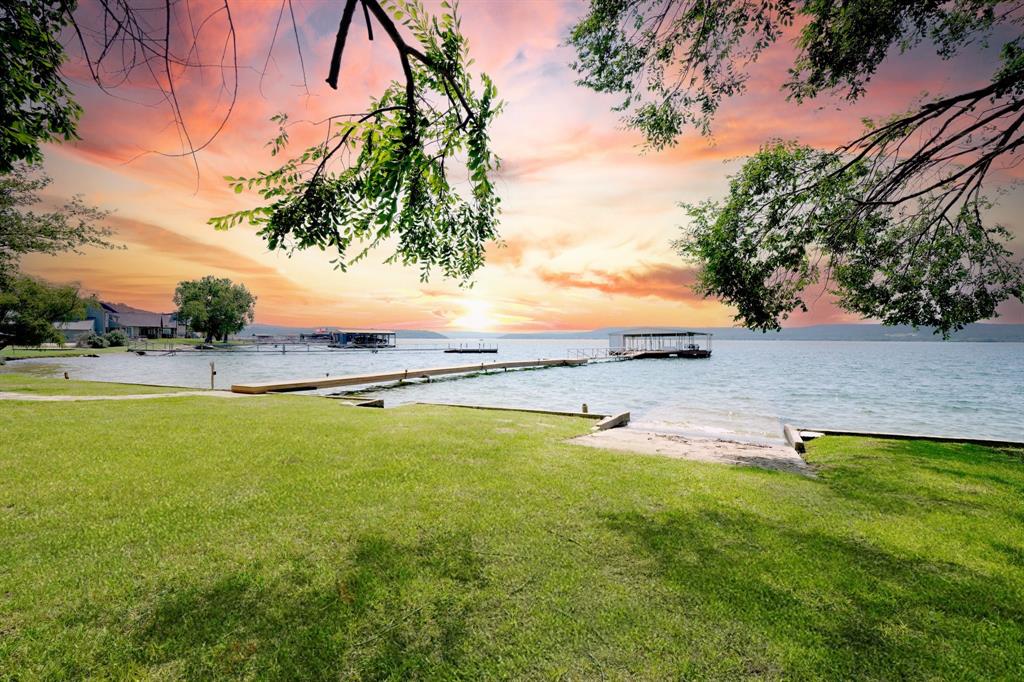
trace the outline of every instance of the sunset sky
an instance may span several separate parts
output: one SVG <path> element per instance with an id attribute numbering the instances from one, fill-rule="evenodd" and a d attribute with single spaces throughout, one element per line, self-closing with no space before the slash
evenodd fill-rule
<path id="1" fill-rule="evenodd" d="M 76 281 L 105 300 L 166 312 L 177 281 L 212 274 L 243 282 L 258 296 L 257 322 L 298 326 L 341 325 L 448 330 L 511 331 L 590 328 L 614 325 L 729 326 L 733 313 L 721 304 L 695 296 L 687 287 L 693 273 L 669 246 L 687 219 L 677 203 L 721 196 L 737 161 L 769 138 L 794 138 L 823 147 L 845 141 L 858 132 L 862 116 L 882 116 L 908 107 L 919 95 L 958 91 L 992 74 L 993 54 L 979 51 L 976 60 L 939 61 L 924 48 L 888 61 L 861 102 L 849 107 L 828 99 L 801 106 L 785 102 L 779 88 L 793 55 L 788 42 L 771 49 L 754 68 L 747 95 L 726 103 L 716 122 L 713 141 L 688 133 L 673 150 L 642 153 L 637 134 L 624 130 L 611 107 L 616 100 L 576 86 L 564 37 L 585 6 L 580 2 L 475 0 L 461 2 L 461 15 L 476 69 L 491 75 L 507 108 L 492 130 L 493 146 L 504 162 L 496 180 L 503 202 L 501 233 L 506 246 L 492 248 L 470 291 L 438 276 L 423 285 L 416 270 L 382 263 L 390 253 L 386 245 L 345 273 L 334 270 L 323 252 L 271 253 L 249 226 L 218 233 L 206 224 L 208 217 L 255 205 L 258 196 L 234 195 L 221 178 L 275 167 L 265 143 L 276 133 L 269 116 L 286 111 L 293 121 L 322 119 L 334 113 L 365 110 L 367 99 L 400 73 L 394 51 L 383 39 L 369 44 L 358 13 L 342 66 L 340 91 L 332 91 L 324 82 L 341 2 L 294 1 L 309 89 L 306 94 L 287 12 L 264 77 L 260 78 L 281 4 L 270 0 L 235 2 L 240 66 L 239 99 L 225 129 L 198 157 L 198 173 L 190 158 L 163 155 L 182 151 L 169 111 L 142 79 L 107 95 L 91 84 L 80 63 L 67 68 L 85 110 L 78 142 L 46 148 L 46 169 L 54 178 L 49 198 L 82 193 L 90 203 L 115 211 L 110 221 L 124 250 L 24 259 L 25 270 L 55 281 Z M 224 113 L 226 98 L 213 73 L 182 75 L 184 118 L 195 140 L 208 136 Z M 996 216 L 1018 237 L 1013 249 L 1024 249 L 1024 201 L 1016 190 L 1005 196 Z M 792 325 L 855 320 L 822 298 Z M 1024 305 L 1006 305 L 1000 322 L 1024 322 Z M 319 130 L 301 123 L 292 130 L 297 145 Z M 211 43 L 209 59 L 221 48 Z"/>

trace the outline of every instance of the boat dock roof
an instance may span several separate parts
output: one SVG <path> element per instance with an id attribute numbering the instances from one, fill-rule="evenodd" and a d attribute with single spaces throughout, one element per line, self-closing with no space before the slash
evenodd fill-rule
<path id="1" fill-rule="evenodd" d="M 707 332 L 684 330 L 669 330 L 647 329 L 628 329 L 617 333 L 623 337 L 630 336 L 670 337 L 687 336 L 712 336 L 712 333 Z M 614 333 L 609 336 L 617 335 Z"/>

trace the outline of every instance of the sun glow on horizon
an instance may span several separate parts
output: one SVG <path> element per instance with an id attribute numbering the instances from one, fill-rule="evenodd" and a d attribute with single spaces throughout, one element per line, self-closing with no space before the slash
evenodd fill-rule
<path id="1" fill-rule="evenodd" d="M 500 324 L 491 311 L 491 306 L 488 302 L 477 299 L 467 299 L 459 302 L 463 309 L 462 314 L 449 322 L 448 327 L 454 329 L 464 331 L 492 331 Z"/>

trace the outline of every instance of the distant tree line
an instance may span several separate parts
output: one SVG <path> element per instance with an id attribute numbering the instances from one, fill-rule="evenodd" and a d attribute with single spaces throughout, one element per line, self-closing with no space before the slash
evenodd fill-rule
<path id="1" fill-rule="evenodd" d="M 82 296 L 78 285 L 49 283 L 22 273 L 19 268 L 21 257 L 30 254 L 57 255 L 67 253 L 79 253 L 86 248 L 119 248 L 110 241 L 113 232 L 102 223 L 108 214 L 85 204 L 80 197 L 75 197 L 55 210 L 39 211 L 40 192 L 52 182 L 38 167 L 19 160 L 0 179 L 0 348 L 10 345 L 36 346 L 45 343 L 61 343 L 66 339 L 55 323 L 85 319 L 88 305 L 99 305 L 95 298 Z M 207 340 L 225 338 L 253 320 L 255 298 L 243 285 L 208 276 L 199 280 L 180 283 L 174 297 L 179 317 L 195 331 L 207 334 Z M 112 332 L 83 339 L 83 344 L 93 347 L 124 345 L 124 333 Z"/>

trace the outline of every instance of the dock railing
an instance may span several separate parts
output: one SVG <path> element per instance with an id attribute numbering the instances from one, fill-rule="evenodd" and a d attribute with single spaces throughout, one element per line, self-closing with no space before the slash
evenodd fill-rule
<path id="1" fill-rule="evenodd" d="M 488 344 L 482 341 L 475 343 L 448 343 L 444 350 L 451 352 L 462 352 L 471 353 L 475 352 L 484 353 L 495 353 L 499 350 L 497 344 Z"/>

